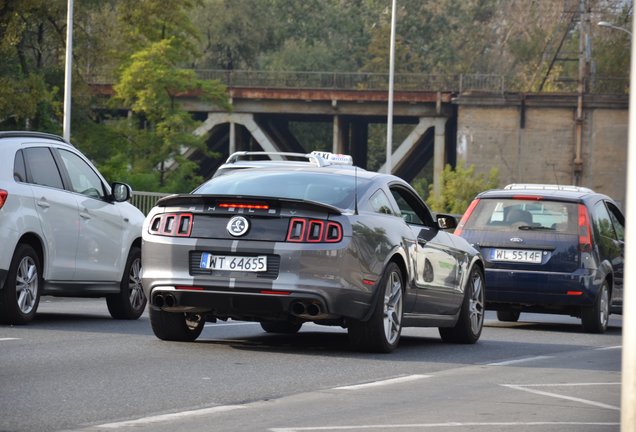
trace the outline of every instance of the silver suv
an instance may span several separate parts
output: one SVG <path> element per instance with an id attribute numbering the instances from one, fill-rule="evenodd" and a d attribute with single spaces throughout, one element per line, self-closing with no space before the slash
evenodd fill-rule
<path id="1" fill-rule="evenodd" d="M 73 146 L 58 136 L 34 132 L 0 132 L 0 322 L 10 324 L 24 324 L 34 319 L 41 295 L 77 297 L 105 297 L 111 317 L 119 319 L 136 319 L 142 314 L 146 304 L 146 299 L 141 288 L 141 232 L 144 219 L 143 213 L 127 202 L 132 192 L 128 185 L 116 182 L 109 185 L 91 163 Z"/>

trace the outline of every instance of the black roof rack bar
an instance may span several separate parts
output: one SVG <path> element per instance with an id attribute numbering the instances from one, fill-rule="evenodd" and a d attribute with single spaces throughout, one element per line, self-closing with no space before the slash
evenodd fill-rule
<path id="1" fill-rule="evenodd" d="M 41 132 L 31 131 L 0 131 L 0 138 L 17 137 L 41 138 L 45 138 L 55 140 L 63 143 L 70 144 L 70 143 L 64 140 L 61 136 L 53 134 Z"/>

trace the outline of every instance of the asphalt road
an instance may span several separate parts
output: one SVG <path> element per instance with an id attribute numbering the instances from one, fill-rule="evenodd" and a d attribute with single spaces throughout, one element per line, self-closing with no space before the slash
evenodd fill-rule
<path id="1" fill-rule="evenodd" d="M 608 332 L 602 335 L 583 334 L 577 318 L 522 314 L 520 323 L 499 323 L 489 312 L 482 337 L 475 346 L 442 344 L 436 329 L 405 329 L 397 352 L 386 355 L 361 353 L 350 350 L 345 329 L 305 324 L 298 335 L 272 335 L 264 333 L 258 324 L 238 322 L 208 324 L 196 343 L 168 343 L 154 338 L 146 315 L 134 322 L 111 320 L 103 299 L 56 299 L 44 297 L 36 320 L 28 326 L 0 326 L 0 432 L 11 431 L 109 430 L 122 431 L 262 431 L 279 432 L 308 431 L 425 430 L 472 431 L 619 431 L 621 331 L 621 317 L 612 315 Z"/>

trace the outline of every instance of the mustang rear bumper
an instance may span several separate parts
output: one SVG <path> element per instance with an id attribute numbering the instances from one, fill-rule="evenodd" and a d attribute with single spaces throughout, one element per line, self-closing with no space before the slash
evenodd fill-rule
<path id="1" fill-rule="evenodd" d="M 292 292 L 269 290 L 208 290 L 176 288 L 172 286 L 158 286 L 153 289 L 150 299 L 151 306 L 170 312 L 183 312 L 204 313 L 209 316 L 217 318 L 231 318 L 239 320 L 259 321 L 266 320 L 286 320 L 293 317 L 308 321 L 314 321 L 343 318 L 363 319 L 371 305 L 345 293 L 329 297 L 315 293 L 303 292 L 296 291 Z"/>

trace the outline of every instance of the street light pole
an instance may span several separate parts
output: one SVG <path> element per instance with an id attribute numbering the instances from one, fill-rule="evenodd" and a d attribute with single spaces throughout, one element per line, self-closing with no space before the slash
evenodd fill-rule
<path id="1" fill-rule="evenodd" d="M 636 291 L 628 287 L 636 285 L 636 227 L 632 224 L 626 224 L 624 284 L 625 289 L 623 303 L 622 357 L 621 410 L 621 432 L 633 432 L 636 428 Z M 632 91 L 629 96 L 630 105 L 628 139 L 626 197 L 626 219 L 633 218 L 636 213 L 636 108 L 636 93 Z M 631 84 L 636 82 L 636 64 L 632 61 L 630 73 Z M 632 59 L 636 58 L 636 45 L 632 42 L 631 47 Z M 636 28 L 636 22 L 632 22 L 632 29 Z"/>
<path id="2" fill-rule="evenodd" d="M 624 32 L 628 34 L 631 39 L 632 35 L 632 32 L 627 29 L 617 26 L 605 21 L 600 21 L 596 24 L 600 27 L 604 27 L 617 30 Z"/>
<path id="3" fill-rule="evenodd" d="M 391 175 L 392 169 L 392 142 L 393 120 L 393 104 L 394 82 L 395 43 L 395 33 L 396 11 L 396 0 L 392 0 L 391 24 L 390 43 L 389 75 L 388 113 L 387 118 L 387 133 L 386 156 L 386 172 Z"/>
<path id="4" fill-rule="evenodd" d="M 65 141 L 70 142 L 71 105 L 72 69 L 72 45 L 73 23 L 73 0 L 68 0 L 67 11 L 67 25 L 66 44 L 65 67 L 64 101 L 63 116 L 63 137 Z"/>

